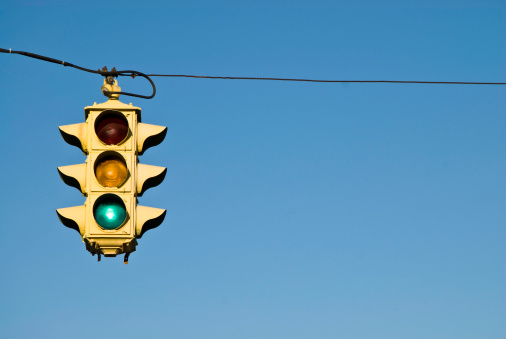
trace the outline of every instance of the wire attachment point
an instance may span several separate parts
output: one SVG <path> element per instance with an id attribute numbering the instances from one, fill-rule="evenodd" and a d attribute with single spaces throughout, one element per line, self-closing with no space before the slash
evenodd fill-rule
<path id="1" fill-rule="evenodd" d="M 101 88 L 101 92 L 111 100 L 118 100 L 119 97 L 121 93 L 121 88 L 117 85 L 118 83 L 116 79 L 115 80 L 113 75 L 109 75 L 104 79 L 104 83 Z"/>

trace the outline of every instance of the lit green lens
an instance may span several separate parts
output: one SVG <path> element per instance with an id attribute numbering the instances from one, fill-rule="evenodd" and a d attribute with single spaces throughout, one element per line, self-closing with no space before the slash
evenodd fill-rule
<path id="1" fill-rule="evenodd" d="M 99 226 L 107 230 L 113 230 L 119 228 L 124 222 L 126 218 L 126 209 L 122 199 L 117 196 L 113 194 L 105 194 L 98 198 L 94 205 L 94 215 L 95 219 Z"/>

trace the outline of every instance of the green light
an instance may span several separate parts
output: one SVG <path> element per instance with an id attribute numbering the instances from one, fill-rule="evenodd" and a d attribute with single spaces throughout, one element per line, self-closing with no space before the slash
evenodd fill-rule
<path id="1" fill-rule="evenodd" d="M 93 210 L 94 215 L 95 219 L 99 226 L 107 230 L 113 230 L 119 228 L 124 222 L 126 218 L 126 209 L 124 204 L 121 198 L 116 195 L 112 194 L 104 194 L 96 200 Z"/>

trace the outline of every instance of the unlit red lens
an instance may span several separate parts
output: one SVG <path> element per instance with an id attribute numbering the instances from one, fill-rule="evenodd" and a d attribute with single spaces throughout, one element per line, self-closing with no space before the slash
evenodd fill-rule
<path id="1" fill-rule="evenodd" d="M 93 209 L 94 217 L 99 226 L 107 230 L 113 230 L 119 228 L 124 222 L 126 218 L 126 209 L 122 199 L 117 196 L 113 194 L 106 194 L 99 197 L 95 203 Z"/>
<path id="2" fill-rule="evenodd" d="M 124 117 L 118 113 L 102 113 L 97 120 L 95 124 L 95 131 L 98 137 L 101 141 L 107 145 L 117 145 L 124 141 L 127 136 L 128 132 L 128 123 Z"/>
<path id="3" fill-rule="evenodd" d="M 118 156 L 105 156 L 98 160 L 95 166 L 95 175 L 100 184 L 105 187 L 118 187 L 125 182 L 128 175 L 128 170 L 125 162 L 122 157 Z"/>

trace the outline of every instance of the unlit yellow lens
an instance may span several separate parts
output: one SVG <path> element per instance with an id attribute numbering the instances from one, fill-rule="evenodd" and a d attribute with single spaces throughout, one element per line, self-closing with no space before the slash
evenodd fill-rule
<path id="1" fill-rule="evenodd" d="M 99 161 L 96 167 L 95 172 L 96 177 L 99 182 L 102 186 L 109 187 L 118 187 L 123 184 L 127 177 L 128 171 L 125 162 L 115 157 L 108 157 Z"/>

